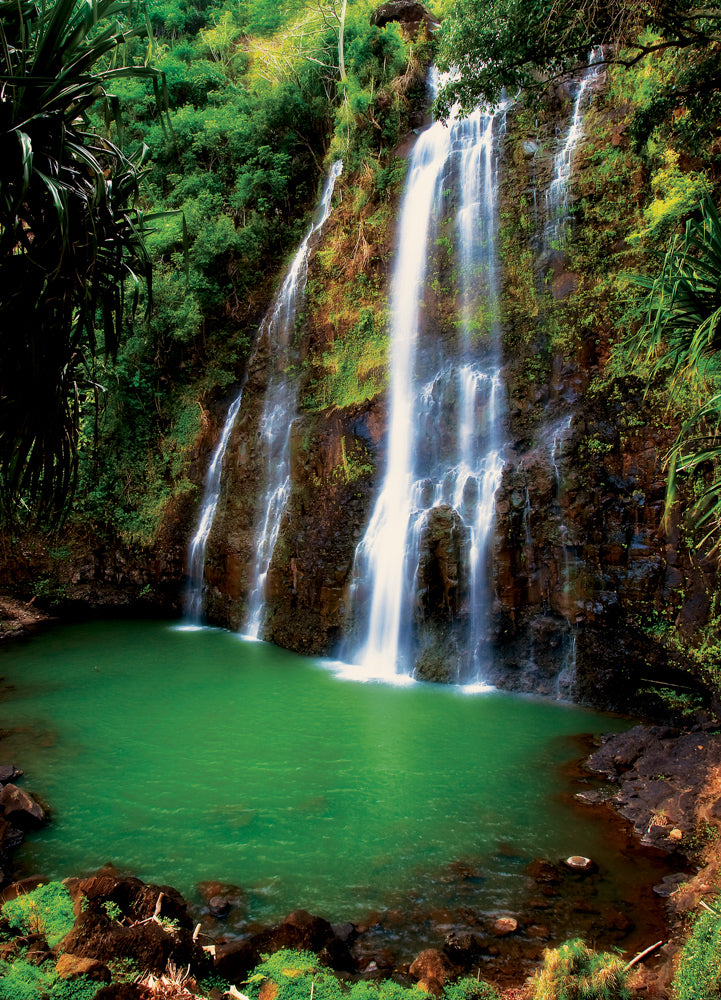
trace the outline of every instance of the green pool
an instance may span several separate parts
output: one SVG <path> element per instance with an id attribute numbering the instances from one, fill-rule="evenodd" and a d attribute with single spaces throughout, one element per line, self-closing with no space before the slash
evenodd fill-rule
<path id="1" fill-rule="evenodd" d="M 486 913 L 511 911 L 529 889 L 526 867 L 534 858 L 586 854 L 614 873 L 609 892 L 623 895 L 645 872 L 604 841 L 604 829 L 573 802 L 562 768 L 579 753 L 576 734 L 604 731 L 624 723 L 577 707 L 529 698 L 420 684 L 400 687 L 342 679 L 333 667 L 218 630 L 182 631 L 165 623 L 119 621 L 59 627 L 0 655 L 4 738 L 0 754 L 25 768 L 25 786 L 52 806 L 53 824 L 28 840 L 20 855 L 24 867 L 55 877 L 92 870 L 108 861 L 145 879 L 173 884 L 192 898 L 196 883 L 215 878 L 246 889 L 250 919 L 268 921 L 301 906 L 332 919 L 364 920 L 373 910 L 471 905 Z"/>

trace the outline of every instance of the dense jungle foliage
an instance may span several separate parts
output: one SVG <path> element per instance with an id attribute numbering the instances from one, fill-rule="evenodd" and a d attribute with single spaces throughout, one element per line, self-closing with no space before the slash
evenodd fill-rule
<path id="1" fill-rule="evenodd" d="M 383 89 L 407 68 L 413 52 L 393 24 L 382 31 L 369 25 L 370 3 L 356 3 L 348 12 L 343 33 L 347 76 L 341 87 L 338 77 L 338 8 L 333 4 L 150 3 L 145 13 L 122 2 L 89 7 L 79 33 L 73 4 L 65 2 L 63 29 L 84 61 L 78 72 L 91 62 L 96 75 L 85 85 L 106 91 L 102 108 L 66 98 L 67 113 L 84 112 L 84 132 L 73 148 L 82 168 L 94 151 L 100 176 L 112 173 L 116 183 L 90 198 L 136 194 L 134 240 L 152 261 L 152 311 L 125 311 L 122 333 L 106 307 L 102 329 L 89 321 L 85 302 L 65 297 L 66 310 L 76 310 L 65 356 L 38 366 L 37 349 L 23 371 L 15 362 L 4 365 L 3 403 L 4 495 L 19 516 L 43 490 L 57 505 L 72 481 L 73 424 L 78 427 L 79 487 L 73 514 L 104 521 L 127 538 L 152 539 L 170 494 L 192 489 L 184 474 L 187 454 L 200 429 L 201 401 L 229 392 L 239 383 L 252 338 L 285 257 L 295 251 L 313 204 L 326 158 L 344 156 L 350 171 L 394 148 L 403 129 L 398 96 Z M 26 404 L 40 395 L 48 402 L 41 416 L 51 434 L 62 428 L 62 444 L 43 462 L 44 444 L 30 439 L 18 457 L 17 444 L 27 433 L 19 419 L 38 422 L 39 409 Z M 113 49 L 123 40 L 122 69 L 94 42 L 92 17 L 109 18 Z M 8 62 L 0 76 L 12 85 L 20 72 L 46 72 L 39 61 L 46 33 L 60 30 L 59 15 L 32 41 L 39 52 L 22 71 Z M 15 262 L 15 232 L 34 228 L 18 214 L 15 231 L 3 224 L 6 264 Z M 36 149 L 40 210 L 46 211 L 51 166 L 42 172 Z M 34 340 L 12 335 L 12 317 L 3 317 L 2 349 L 10 356 L 12 344 Z M 8 218 L 28 192 L 21 173 L 16 194 L 6 185 Z M 39 125 L 59 117 L 40 94 L 35 112 Z M 58 208 L 57 233 L 74 247 L 86 242 L 65 225 Z M 17 126 L 6 133 L 30 165 L 33 157 Z M 5 39 L 18 29 L 9 2 L 0 11 Z M 52 389 L 64 414 L 58 420 L 50 410 L 49 371 L 60 380 Z M 102 308 L 97 292 L 79 280 L 93 308 Z M 110 284 L 119 297 L 125 285 L 117 267 Z M 128 192 L 120 170 L 132 167 L 135 188 Z M 70 329 L 71 315 L 56 317 L 58 327 Z M 99 137 L 109 125 L 114 146 Z M 138 166 L 142 161 L 143 185 L 137 194 Z M 57 65 L 69 59 L 58 43 Z M 165 101 L 159 100 L 158 75 L 162 75 Z M 153 43 L 140 38 L 147 22 Z M 146 306 L 150 284 L 140 292 Z M 87 273 L 72 261 L 76 276 Z M 43 300 L 55 301 L 51 288 Z"/>

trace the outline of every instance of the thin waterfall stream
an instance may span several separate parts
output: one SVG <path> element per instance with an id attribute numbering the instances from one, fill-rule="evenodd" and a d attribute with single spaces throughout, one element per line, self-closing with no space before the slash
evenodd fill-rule
<path id="1" fill-rule="evenodd" d="M 266 392 L 261 420 L 260 433 L 266 458 L 266 487 L 260 506 L 260 522 L 256 537 L 256 557 L 244 631 L 250 638 L 258 638 L 262 628 L 265 604 L 265 582 L 290 490 L 290 434 L 297 407 L 297 384 L 287 371 L 292 359 L 294 326 L 306 285 L 308 265 L 315 238 L 330 214 L 331 201 L 336 181 L 342 170 L 342 161 L 335 161 L 326 180 L 315 219 L 299 248 L 271 312 L 265 320 L 262 334 L 273 354 L 273 371 Z"/>
<path id="2" fill-rule="evenodd" d="M 360 642 L 348 658 L 361 663 L 366 676 L 389 678 L 412 674 L 419 657 L 433 655 L 434 637 L 415 626 L 419 617 L 418 594 L 438 584 L 437 574 L 426 558 L 432 536 L 440 530 L 458 552 L 457 564 L 440 571 L 446 616 L 462 624 L 451 638 L 456 679 L 476 679 L 482 672 L 480 644 L 489 602 L 487 559 L 494 498 L 503 467 L 500 426 L 501 398 L 496 245 L 497 219 L 497 159 L 495 143 L 504 118 L 502 109 L 487 114 L 478 110 L 464 119 L 452 118 L 448 126 L 436 121 L 419 136 L 410 157 L 407 183 L 400 214 L 398 241 L 391 286 L 391 359 L 388 442 L 384 481 L 368 526 L 356 552 L 351 597 Z M 423 330 L 423 300 L 430 256 L 444 219 L 453 218 L 452 236 L 459 269 L 460 332 L 452 344 L 443 344 Z"/>
<path id="3" fill-rule="evenodd" d="M 274 370 L 269 380 L 264 403 L 260 431 L 266 457 L 267 483 L 261 506 L 262 513 L 246 630 L 249 636 L 258 637 L 262 623 L 265 580 L 289 490 L 289 437 L 296 406 L 296 387 L 286 370 L 291 361 L 292 334 L 305 287 L 309 260 L 317 235 L 329 216 L 335 183 L 342 170 L 342 161 L 336 161 L 329 171 L 313 221 L 295 255 L 282 284 L 259 328 L 253 351 L 254 356 L 263 348 L 273 355 Z M 197 528 L 189 548 L 188 566 L 189 586 L 186 601 L 186 617 L 191 624 L 201 624 L 203 612 L 204 578 L 206 547 L 218 505 L 224 459 L 231 433 L 242 404 L 242 389 L 229 408 L 220 439 L 211 460 Z"/>
<path id="4" fill-rule="evenodd" d="M 589 54 L 588 67 L 579 82 L 575 96 L 571 121 L 565 140 L 557 152 L 554 159 L 553 179 L 546 193 L 546 209 L 547 221 L 544 237 L 547 246 L 557 245 L 565 241 L 567 224 L 569 219 L 569 199 L 571 175 L 575 152 L 582 137 L 587 98 L 598 80 L 603 68 L 597 64 L 598 53 L 595 49 Z"/>

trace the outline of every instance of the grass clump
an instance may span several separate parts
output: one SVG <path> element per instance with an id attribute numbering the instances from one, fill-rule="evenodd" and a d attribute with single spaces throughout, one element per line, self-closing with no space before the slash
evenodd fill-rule
<path id="1" fill-rule="evenodd" d="M 462 978 L 444 987 L 443 1000 L 499 1000 L 499 995 L 495 988 L 488 983 L 471 978 Z"/>
<path id="2" fill-rule="evenodd" d="M 532 1000 L 630 1000 L 631 994 L 627 985 L 629 975 L 624 960 L 615 954 L 595 952 L 579 938 L 562 943 L 557 949 L 549 949 L 544 952 L 544 964 L 532 979 Z"/>
<path id="3" fill-rule="evenodd" d="M 244 985 L 246 994 L 253 1000 L 258 1000 L 262 988 L 264 997 L 274 1000 L 307 1000 L 311 996 L 316 1000 L 421 1000 L 425 994 L 392 981 L 359 981 L 348 987 L 341 984 L 331 971 L 322 968 L 316 955 L 309 952 L 284 949 L 269 956 L 257 967 Z M 447 994 L 447 1000 L 496 1000 L 495 992 L 461 992 Z M 472 980 L 473 987 L 487 987 L 484 983 L 479 984 Z M 268 982 L 274 984 L 275 990 L 269 989 Z"/>
<path id="4" fill-rule="evenodd" d="M 673 1000 L 717 1000 L 721 995 L 721 914 L 705 910 L 695 922 L 692 931 L 681 952 L 672 987 Z"/>
<path id="5" fill-rule="evenodd" d="M 55 948 L 72 928 L 75 920 L 72 901 L 66 887 L 61 882 L 50 882 L 26 894 L 9 901 L 2 908 L 2 914 L 11 926 L 24 934 L 40 934 L 44 935 L 50 948 Z"/>

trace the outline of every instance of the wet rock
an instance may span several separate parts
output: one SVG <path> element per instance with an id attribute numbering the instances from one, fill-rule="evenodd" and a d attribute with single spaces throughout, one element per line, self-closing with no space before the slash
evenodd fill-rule
<path id="1" fill-rule="evenodd" d="M 223 919 L 229 915 L 232 907 L 230 901 L 225 897 L 217 895 L 210 898 L 208 902 L 208 907 L 210 915 L 217 919 Z"/>
<path id="2" fill-rule="evenodd" d="M 19 769 L 13 764 L 2 764 L 0 767 L 0 784 L 5 785 L 11 782 L 15 782 L 15 780 L 23 775 L 23 771 Z"/>
<path id="3" fill-rule="evenodd" d="M 247 898 L 243 889 L 235 885 L 218 881 L 207 881 L 196 884 L 196 889 L 207 905 L 211 915 L 217 918 L 221 918 L 227 916 L 231 909 L 240 909 L 245 910 L 247 906 Z"/>
<path id="4" fill-rule="evenodd" d="M 538 940 L 548 940 L 551 936 L 550 929 L 545 925 L 541 925 L 533 924 L 526 928 L 525 932 L 528 937 Z"/>
<path id="5" fill-rule="evenodd" d="M 688 880 L 689 876 L 684 873 L 676 873 L 663 877 L 660 883 L 653 886 L 653 893 L 660 898 L 668 898 L 678 889 L 680 885 L 684 883 Z"/>
<path id="6" fill-rule="evenodd" d="M 562 880 L 562 875 L 559 868 L 549 861 L 542 859 L 537 859 L 530 863 L 525 870 L 526 874 L 540 885 L 558 885 Z"/>
<path id="7" fill-rule="evenodd" d="M 589 768 L 612 779 L 619 788 L 609 802 L 613 808 L 630 821 L 643 842 L 666 851 L 683 850 L 686 840 L 683 830 L 694 830 L 700 817 L 699 804 L 708 775 L 721 757 L 721 736 L 703 730 L 684 732 L 661 726 L 637 726 L 627 732 L 610 736 L 588 760 Z"/>
<path id="8" fill-rule="evenodd" d="M 503 937 L 515 933 L 518 928 L 518 923 L 516 919 L 511 917 L 501 917 L 496 920 L 492 926 L 493 933 L 498 937 Z"/>
<path id="9" fill-rule="evenodd" d="M 464 598 L 465 582 L 462 577 L 462 570 L 469 532 L 458 513 L 449 504 L 439 504 L 428 513 L 419 546 L 419 561 L 417 573 L 418 605 L 424 618 L 440 617 L 445 620 L 455 617 L 459 611 Z"/>
<path id="10" fill-rule="evenodd" d="M 472 933 L 458 933 L 453 931 L 446 935 L 443 950 L 453 964 L 458 967 L 468 968 L 476 962 L 481 951 L 480 943 Z"/>
<path id="11" fill-rule="evenodd" d="M 456 970 L 446 954 L 436 949 L 426 949 L 417 956 L 409 968 L 409 974 L 417 980 L 421 988 L 436 995 L 440 995 L 446 983 L 456 974 Z"/>
<path id="12" fill-rule="evenodd" d="M 28 793 L 11 783 L 4 785 L 0 793 L 0 806 L 4 811 L 5 818 L 13 824 L 23 830 L 36 829 L 44 823 L 46 818 L 44 810 Z"/>
<path id="13" fill-rule="evenodd" d="M 335 937 L 346 945 L 350 945 L 354 941 L 358 934 L 358 929 L 355 924 L 348 922 L 332 924 L 332 930 Z"/>
<path id="14" fill-rule="evenodd" d="M 589 873 L 595 870 L 596 866 L 592 859 L 582 856 L 574 855 L 565 859 L 563 863 L 567 868 L 576 873 Z"/>
<path id="15" fill-rule="evenodd" d="M 271 953 L 286 948 L 312 951 L 319 955 L 326 964 L 337 971 L 355 971 L 356 964 L 351 955 L 347 943 L 336 937 L 330 924 L 322 918 L 311 914 L 304 910 L 296 910 L 287 916 L 280 924 L 254 935 L 251 940 L 252 945 L 261 953 Z"/>

